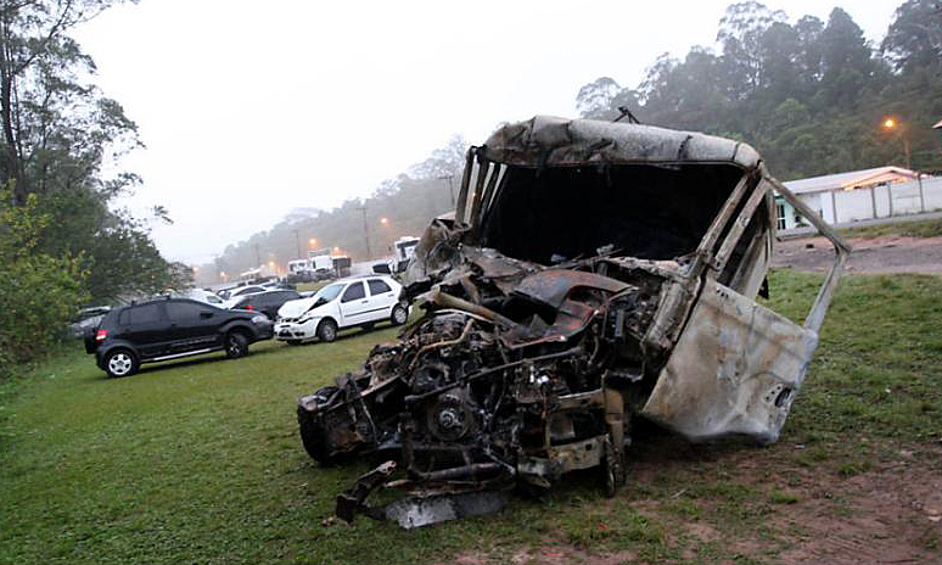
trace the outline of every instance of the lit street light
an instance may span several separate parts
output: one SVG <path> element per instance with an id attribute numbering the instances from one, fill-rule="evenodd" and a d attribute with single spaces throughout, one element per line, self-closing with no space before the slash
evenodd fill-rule
<path id="1" fill-rule="evenodd" d="M 380 223 L 385 226 L 389 224 L 388 218 L 384 217 L 383 216 L 380 220 Z"/>
<path id="2" fill-rule="evenodd" d="M 310 238 L 309 241 L 309 245 L 310 247 L 314 247 L 317 245 L 317 241 L 316 238 Z"/>
<path id="3" fill-rule="evenodd" d="M 902 124 L 892 117 L 887 117 L 882 124 L 883 129 L 891 132 L 895 131 L 899 137 L 903 145 L 905 160 L 907 169 L 912 170 L 911 159 L 911 154 L 909 142 L 906 129 Z"/>

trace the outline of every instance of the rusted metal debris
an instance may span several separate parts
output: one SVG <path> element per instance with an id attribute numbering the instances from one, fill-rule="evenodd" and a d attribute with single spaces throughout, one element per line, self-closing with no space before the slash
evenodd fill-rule
<path id="1" fill-rule="evenodd" d="M 374 347 L 362 369 L 298 401 L 298 414 L 304 446 L 314 459 L 328 463 L 349 454 L 372 454 L 387 461 L 338 498 L 337 515 L 349 521 L 359 512 L 411 527 L 498 509 L 512 487 L 549 488 L 569 471 L 598 468 L 608 495 L 625 482 L 625 456 L 632 419 L 643 416 L 696 441 L 728 434 L 748 434 L 763 442 L 776 442 L 816 346 L 818 332 L 850 247 L 767 172 L 756 151 L 744 144 L 704 135 L 630 124 L 539 117 L 501 128 L 481 147 L 471 147 L 455 213 L 431 222 L 404 277 L 408 294 L 426 312 L 393 343 Z M 765 281 L 775 233 L 774 188 L 834 244 L 835 263 L 802 327 L 754 301 Z M 403 487 L 409 496 L 384 508 L 371 508 L 365 500 L 375 488 Z"/>

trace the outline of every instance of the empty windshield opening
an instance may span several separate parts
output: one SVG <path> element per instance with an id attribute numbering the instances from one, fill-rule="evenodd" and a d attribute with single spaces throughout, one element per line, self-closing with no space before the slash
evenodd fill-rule
<path id="1" fill-rule="evenodd" d="M 672 167 L 659 167 L 648 165 L 601 167 L 558 167 L 541 170 L 510 167 L 505 185 L 486 214 L 481 233 L 481 245 L 494 248 L 511 257 L 547 264 L 577 257 L 596 255 L 599 248 L 612 244 L 617 255 L 651 259 L 671 259 L 694 251 L 721 207 L 742 175 L 742 169 L 729 165 L 688 165 Z"/>

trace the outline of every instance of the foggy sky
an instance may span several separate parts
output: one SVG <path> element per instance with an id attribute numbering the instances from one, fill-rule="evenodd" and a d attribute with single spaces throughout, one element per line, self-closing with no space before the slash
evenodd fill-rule
<path id="1" fill-rule="evenodd" d="M 157 203 L 168 209 L 174 225 L 154 225 L 154 240 L 167 258 L 194 264 L 210 261 L 227 246 L 275 225 L 293 208 L 332 209 L 348 198 L 367 197 L 384 179 L 393 178 L 459 133 L 471 143 L 480 143 L 500 122 L 526 119 L 538 113 L 575 117 L 575 96 L 582 85 L 608 75 L 627 88 L 639 85 L 646 67 L 665 51 L 682 58 L 692 45 L 714 45 L 718 22 L 730 0 L 637 3 L 624 1 L 571 2 L 531 1 L 304 2 L 283 0 L 146 0 L 110 10 L 73 34 L 99 66 L 94 82 L 123 105 L 128 116 L 138 124 L 146 147 L 121 160 L 120 165 L 141 175 L 145 183 L 122 203 L 140 214 Z M 765 4 L 785 11 L 792 22 L 808 13 L 825 21 L 835 4 L 847 11 L 877 45 L 902 0 L 847 0 L 838 4 L 797 0 Z"/>

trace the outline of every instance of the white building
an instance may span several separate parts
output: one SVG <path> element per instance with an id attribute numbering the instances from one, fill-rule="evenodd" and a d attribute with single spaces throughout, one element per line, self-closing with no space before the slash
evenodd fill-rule
<path id="1" fill-rule="evenodd" d="M 929 177 L 902 167 L 887 166 L 796 180 L 782 183 L 812 210 L 816 212 L 829 224 L 841 224 L 867 219 L 880 218 L 942 209 L 942 177 Z M 778 216 L 778 229 L 790 229 L 807 225 L 789 204 L 780 197 L 776 197 Z"/>

